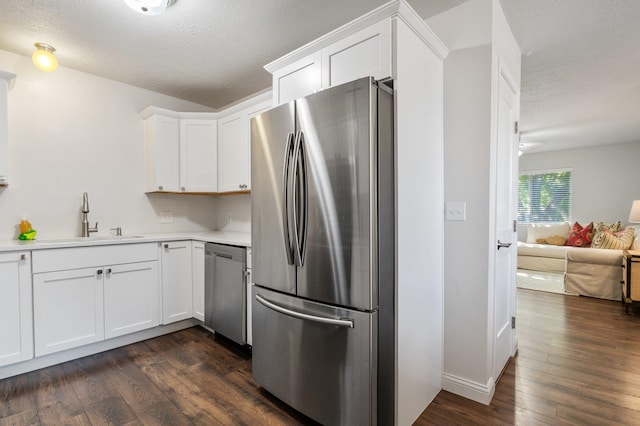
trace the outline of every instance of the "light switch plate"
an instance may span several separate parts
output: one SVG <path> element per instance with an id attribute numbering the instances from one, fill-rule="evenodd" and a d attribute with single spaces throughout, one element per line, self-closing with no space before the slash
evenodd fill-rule
<path id="1" fill-rule="evenodd" d="M 445 219 L 449 221 L 466 221 L 466 202 L 447 202 L 445 205 Z"/>

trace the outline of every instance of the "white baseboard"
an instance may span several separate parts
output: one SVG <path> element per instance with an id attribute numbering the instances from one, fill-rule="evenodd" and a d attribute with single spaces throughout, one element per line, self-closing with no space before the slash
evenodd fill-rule
<path id="1" fill-rule="evenodd" d="M 202 325 L 202 322 L 194 319 L 189 319 L 167 325 L 163 325 L 138 332 L 110 339 L 71 349 L 34 358 L 30 360 L 0 367 L 0 379 L 6 378 L 69 361 L 145 340 L 188 328 L 197 325 Z"/>
<path id="2" fill-rule="evenodd" d="M 450 392 L 464 397 L 483 404 L 485 405 L 489 405 L 495 392 L 495 380 L 492 376 L 486 384 L 478 383 L 459 377 L 445 373 L 443 375 L 443 389 Z"/>

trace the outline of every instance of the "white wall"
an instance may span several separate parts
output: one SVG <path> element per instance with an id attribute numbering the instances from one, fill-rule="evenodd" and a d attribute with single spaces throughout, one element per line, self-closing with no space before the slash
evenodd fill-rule
<path id="1" fill-rule="evenodd" d="M 640 141 L 634 143 L 622 144 L 525 154 L 520 157 L 520 172 L 535 171 L 563 168 L 572 168 L 572 221 L 577 221 L 584 225 L 592 221 L 612 222 L 620 219 L 624 224 L 628 219 L 632 201 L 640 198 L 640 168 L 637 164 L 640 160 Z"/>
<path id="2" fill-rule="evenodd" d="M 233 195 L 218 197 L 215 201 L 215 205 L 214 214 L 216 218 L 215 229 L 224 231 L 239 232 L 250 232 L 251 228 L 251 194 L 243 194 L 241 195 Z M 231 214 L 231 221 L 228 220 L 228 214 Z"/>
<path id="3" fill-rule="evenodd" d="M 90 211 L 89 218 L 92 223 L 98 220 L 101 234 L 108 233 L 109 228 L 122 227 L 125 233 L 144 233 L 215 229 L 215 197 L 203 196 L 167 195 L 144 195 L 143 190 L 143 125 L 138 113 L 148 106 L 153 105 L 178 111 L 212 111 L 206 107 L 73 70 L 60 66 L 54 73 L 45 73 L 36 69 L 29 58 L 0 50 L 0 69 L 17 74 L 15 85 L 8 95 L 9 129 L 9 187 L 0 190 L 0 240 L 17 238 L 17 224 L 24 212 L 41 238 L 80 235 L 82 192 L 89 192 Z M 159 213 L 172 210 L 174 217 L 173 224 L 160 224 Z"/>
<path id="4" fill-rule="evenodd" d="M 444 76 L 445 86 L 445 140 L 444 161 L 446 202 L 466 202 L 466 221 L 445 221 L 445 355 L 443 385 L 445 389 L 483 403 L 489 403 L 493 394 L 495 378 L 493 374 L 493 287 L 494 283 L 495 199 L 496 168 L 495 135 L 496 119 L 492 112 L 497 110 L 497 90 L 500 64 L 506 65 L 519 88 L 520 78 L 519 52 L 497 0 L 471 0 L 459 6 L 427 20 L 427 24 L 453 49 L 445 60 Z M 474 25 L 472 30 L 458 31 L 461 25 Z"/>

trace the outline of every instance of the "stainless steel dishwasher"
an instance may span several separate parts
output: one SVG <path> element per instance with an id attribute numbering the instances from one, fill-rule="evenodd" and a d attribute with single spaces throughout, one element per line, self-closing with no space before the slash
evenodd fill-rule
<path id="1" fill-rule="evenodd" d="M 246 248 L 240 247 L 208 243 L 205 246 L 205 325 L 220 334 L 242 345 L 246 344 L 246 287 L 245 283 L 247 271 L 246 266 Z"/>

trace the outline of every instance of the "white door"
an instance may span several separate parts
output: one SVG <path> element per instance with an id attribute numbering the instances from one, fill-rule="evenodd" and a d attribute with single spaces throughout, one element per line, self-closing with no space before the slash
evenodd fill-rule
<path id="1" fill-rule="evenodd" d="M 35 355 L 39 356 L 104 340 L 103 285 L 104 268 L 84 268 L 80 269 L 33 274 Z"/>
<path id="2" fill-rule="evenodd" d="M 204 322 L 205 316 L 205 298 L 204 294 L 205 290 L 205 244 L 202 242 L 196 242 L 192 242 L 193 288 L 193 317 Z"/>
<path id="3" fill-rule="evenodd" d="M 180 192 L 217 192 L 217 120 L 203 119 L 181 119 L 180 124 Z"/>
<path id="4" fill-rule="evenodd" d="M 515 317 L 515 263 L 517 247 L 515 237 L 515 194 L 517 147 L 516 121 L 517 117 L 517 95 L 505 74 L 501 71 L 499 80 L 498 99 L 497 145 L 496 164 L 496 240 L 494 306 L 495 317 L 494 322 L 495 339 L 494 356 L 494 378 L 498 378 L 509 359 L 514 353 L 515 332 L 512 328 L 512 317 Z"/>
<path id="5" fill-rule="evenodd" d="M 232 192 L 245 190 L 249 188 L 250 151 L 250 142 L 248 132 L 248 120 L 246 115 L 242 112 L 220 120 L 218 124 L 218 192 Z"/>
<path id="6" fill-rule="evenodd" d="M 8 252 L 0 255 L 0 366 L 33 358 L 32 300 L 31 271 L 29 257 L 29 252 Z"/>
<path id="7" fill-rule="evenodd" d="M 159 277 L 157 261 L 150 261 L 104 267 L 104 296 L 105 338 L 110 338 L 150 328 L 159 325 L 159 300 L 158 281 Z"/>
<path id="8" fill-rule="evenodd" d="M 192 275 L 193 269 L 191 253 L 191 241 L 180 241 L 176 242 L 162 243 L 162 270 L 163 324 L 167 324 L 186 319 L 192 318 L 193 314 L 193 282 Z"/>

